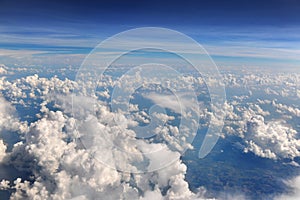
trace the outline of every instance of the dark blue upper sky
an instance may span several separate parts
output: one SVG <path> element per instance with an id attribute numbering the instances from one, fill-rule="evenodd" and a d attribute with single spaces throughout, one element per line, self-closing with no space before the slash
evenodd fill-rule
<path id="1" fill-rule="evenodd" d="M 126 24 L 135 26 L 138 25 L 164 26 L 175 25 L 189 25 L 193 26 L 202 25 L 239 25 L 243 26 L 252 25 L 273 25 L 277 26 L 296 25 L 300 25 L 300 2 L 296 0 L 219 0 L 203 1 L 199 0 L 173 1 L 161 1 L 157 0 L 145 1 L 138 0 L 132 1 L 111 1 L 107 0 L 93 1 L 76 0 L 70 1 L 59 0 L 45 1 L 28 0 L 24 1 L 8 0 L 0 0 L 0 9 L 1 23 L 4 24 L 10 23 L 14 24 L 25 23 L 29 25 L 41 25 L 47 23 L 54 25 L 66 22 L 75 23 L 79 21 L 87 23 L 100 23 L 118 25 Z"/>
<path id="2" fill-rule="evenodd" d="M 243 58 L 247 54 L 239 55 L 239 52 L 248 52 L 252 55 L 258 55 L 255 60 L 276 58 L 277 53 L 281 55 L 280 51 L 284 50 L 288 55 L 281 58 L 280 62 L 291 62 L 298 65 L 299 50 L 300 36 L 300 1 L 296 0 L 221 0 L 204 1 L 200 0 L 184 1 L 161 1 L 157 0 L 147 1 L 136 0 L 132 1 L 111 1 L 107 0 L 95 1 L 85 1 L 81 0 L 65 1 L 61 0 L 43 1 L 29 0 L 25 1 L 19 0 L 0 0 L 0 46 L 3 52 L 0 56 L 11 55 L 10 51 L 3 50 L 29 50 L 53 52 L 68 53 L 86 53 L 100 41 L 121 31 L 142 26 L 157 26 L 175 29 L 192 37 L 202 44 L 214 55 L 223 61 L 230 57 L 231 62 L 238 57 L 244 59 L 242 63 L 249 62 Z M 233 53 L 229 55 L 221 53 L 228 46 Z M 261 55 L 266 48 L 272 50 L 267 52 L 265 57 Z M 272 56 L 268 55 L 273 51 Z"/>

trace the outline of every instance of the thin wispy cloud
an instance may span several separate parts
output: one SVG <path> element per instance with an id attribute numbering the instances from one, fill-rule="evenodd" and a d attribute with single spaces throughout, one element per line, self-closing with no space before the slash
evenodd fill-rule
<path id="1" fill-rule="evenodd" d="M 281 29 L 277 27 L 256 27 L 240 29 L 237 27 L 209 27 L 206 26 L 193 30 L 186 29 L 186 33 L 205 47 L 211 56 L 219 56 L 226 57 L 232 62 L 235 62 L 239 57 L 241 62 L 244 58 L 264 59 L 287 60 L 288 59 L 297 63 L 300 59 L 299 36 L 298 32 L 299 28 L 295 27 L 286 27 Z M 2 60 L 4 56 L 10 56 L 24 53 L 23 56 L 34 56 L 41 53 L 67 56 L 66 54 L 73 56 L 80 54 L 81 56 L 86 55 L 100 42 L 107 38 L 105 33 L 112 30 L 102 30 L 103 25 L 98 28 L 94 26 L 86 25 L 84 30 L 74 30 L 62 27 L 54 30 L 49 27 L 32 27 L 34 28 L 12 26 L 4 27 L 2 25 L 3 30 L 0 34 L 0 42 L 2 46 L 1 52 Z M 177 42 L 165 44 L 171 47 L 181 48 L 185 45 L 185 54 L 196 54 L 195 50 L 191 48 L 186 48 L 186 44 L 179 41 L 175 41 Z M 119 48 L 123 46 L 126 50 L 127 44 L 123 44 L 116 44 L 116 47 L 112 46 L 107 52 L 113 56 L 116 51 L 125 51 Z M 140 44 L 146 46 L 164 43 L 164 38 L 161 38 L 160 41 L 136 41 Z M 271 66 L 277 62 L 269 61 Z M 225 65 L 231 63 L 230 62 L 221 64 Z M 86 29 L 89 31 L 86 35 Z M 235 59 L 229 59 L 235 56 Z M 179 30 L 183 27 L 178 27 Z"/>

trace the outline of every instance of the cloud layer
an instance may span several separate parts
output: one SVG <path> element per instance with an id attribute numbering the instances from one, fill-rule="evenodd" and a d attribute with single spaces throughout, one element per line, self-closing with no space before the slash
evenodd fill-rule
<path id="1" fill-rule="evenodd" d="M 78 85 L 74 81 L 67 79 L 63 80 L 57 77 L 45 78 L 38 75 L 30 75 L 18 78 L 13 81 L 9 80 L 10 69 L 2 65 L 3 74 L 8 76 L 0 78 L 0 89 L 5 97 L 0 97 L 0 131 L 1 135 L 0 146 L 0 160 L 3 164 L 10 165 L 23 172 L 31 175 L 26 178 L 18 178 L 13 181 L 1 180 L 1 189 L 13 191 L 10 199 L 95 199 L 99 198 L 116 199 L 204 199 L 206 192 L 192 192 L 186 179 L 187 165 L 181 161 L 180 148 L 184 145 L 192 149 L 184 134 L 178 137 L 179 129 L 172 123 L 177 117 L 164 113 L 153 113 L 156 118 L 166 123 L 156 130 L 157 136 L 150 140 L 139 140 L 132 128 L 141 121 L 146 124 L 150 122 L 149 114 L 139 109 L 138 105 L 130 104 L 130 111 L 136 113 L 130 118 L 123 113 L 111 112 L 105 100 L 96 98 L 78 98 L 76 110 L 80 115 L 72 115 L 72 92 Z M 249 90 L 239 95 L 232 96 L 224 106 L 222 112 L 226 113 L 225 124 L 222 135 L 225 139 L 230 136 L 240 137 L 243 141 L 241 153 L 253 153 L 260 157 L 277 160 L 288 158 L 292 160 L 299 156 L 300 144 L 298 137 L 298 129 L 290 122 L 299 118 L 299 107 L 293 104 L 287 105 L 281 101 L 281 97 L 299 100 L 297 89 L 298 85 L 297 78 L 290 74 L 270 76 L 266 75 L 245 75 L 225 74 L 224 78 L 227 88 L 238 90 L 247 86 Z M 181 109 L 175 98 L 165 95 L 150 93 L 145 98 L 166 108 L 177 114 L 186 107 L 194 108 L 194 103 L 185 98 Z M 14 106 L 32 107 L 38 110 L 31 123 L 22 120 L 17 116 L 18 111 Z M 209 107 L 199 99 L 200 108 L 197 114 L 204 123 L 199 124 L 205 128 L 214 117 Z M 205 97 L 207 93 L 203 80 L 192 76 L 182 77 L 198 87 L 197 95 Z M 271 94 L 276 96 L 279 100 L 261 99 L 250 100 L 262 87 L 268 91 L 276 91 Z M 107 81 L 101 86 L 105 89 L 96 93 L 105 99 L 109 99 L 111 94 L 109 88 L 114 87 L 114 81 Z M 19 136 L 19 142 L 10 145 L 1 133 L 16 132 Z M 244 198 L 231 194 L 226 194 L 218 198 Z M 148 169 L 149 173 L 135 173 L 144 168 Z M 279 115 L 280 120 L 272 118 L 271 112 Z M 174 85 L 178 85 L 179 90 L 181 80 L 174 80 Z M 96 104 L 91 111 L 89 106 L 92 102 Z M 128 169 L 125 173 L 115 169 Z M 210 80 L 210 84 L 216 84 L 216 80 Z M 105 80 L 112 80 L 108 75 Z M 287 184 L 298 183 L 288 181 Z M 299 191 L 295 188 L 295 195 Z M 282 199 L 289 197 L 282 195 Z M 271 106 L 271 110 L 265 106 Z"/>

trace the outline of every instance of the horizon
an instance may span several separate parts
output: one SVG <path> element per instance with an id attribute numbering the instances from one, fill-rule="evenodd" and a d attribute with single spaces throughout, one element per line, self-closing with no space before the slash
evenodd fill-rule
<path id="1" fill-rule="evenodd" d="M 78 65 L 91 50 L 101 42 L 115 34 L 135 28 L 146 27 L 162 27 L 181 32 L 194 39 L 206 49 L 218 66 L 228 66 L 237 68 L 242 66 L 251 67 L 251 66 L 295 70 L 300 66 L 300 23 L 300 3 L 292 0 L 286 1 L 282 0 L 268 1 L 210 1 L 190 1 L 183 3 L 179 1 L 150 2 L 130 1 L 125 2 L 119 1 L 84 2 L 80 0 L 72 1 L 53 1 L 49 2 L 29 1 L 5 1 L 0 2 L 0 63 L 23 66 L 32 65 L 62 66 L 71 65 Z"/>

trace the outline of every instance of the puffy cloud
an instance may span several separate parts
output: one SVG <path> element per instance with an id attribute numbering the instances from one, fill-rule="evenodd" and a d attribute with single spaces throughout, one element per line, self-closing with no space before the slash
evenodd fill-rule
<path id="1" fill-rule="evenodd" d="M 1 163 L 3 159 L 6 155 L 6 151 L 7 147 L 6 146 L 3 142 L 3 140 L 0 140 L 0 161 Z"/>
<path id="2" fill-rule="evenodd" d="M 112 199 L 136 199 L 141 198 L 148 199 L 154 197 L 165 199 L 187 199 L 192 198 L 194 194 L 188 189 L 188 184 L 185 180 L 186 166 L 181 162 L 179 153 L 171 150 L 164 144 L 153 144 L 134 139 L 134 132 L 126 129 L 131 122 L 121 114 L 112 113 L 104 106 L 100 104 L 96 107 L 98 115 L 91 117 L 89 112 L 84 114 L 86 118 L 78 129 L 79 133 L 75 135 L 75 119 L 59 111 L 52 111 L 47 108 L 47 102 L 42 102 L 41 107 L 41 119 L 30 124 L 26 136 L 26 141 L 16 144 L 7 159 L 9 163 L 20 170 L 26 170 L 33 174 L 34 180 L 23 180 L 19 178 L 12 183 L 2 180 L 1 188 L 16 190 L 12 194 L 11 199 L 95 199 L 99 198 Z M 124 167 L 133 170 L 137 167 L 133 162 L 145 162 L 148 170 L 153 172 L 138 174 L 117 171 L 118 168 L 124 169 Z M 91 137 L 96 140 L 87 140 L 93 142 L 83 148 L 81 143 L 84 139 L 74 141 L 74 136 Z M 13 107 L 6 102 L 2 107 L 7 113 L 14 112 Z M 37 77 L 31 77 L 29 83 L 36 83 Z M 99 155 L 111 160 L 99 160 Z M 147 154 L 158 150 L 163 150 L 155 154 Z M 123 149 L 136 154 L 124 153 Z M 160 118 L 170 119 L 163 115 L 159 115 Z M 59 106 L 69 106 L 69 104 L 62 104 Z M 157 171 L 152 171 L 159 168 L 164 168 Z M 168 162 L 171 157 L 172 165 Z M 117 149 L 115 145 L 119 146 L 121 150 Z M 102 162 L 107 161 L 109 166 Z M 15 121 L 6 122 L 10 124 Z M 85 104 L 85 100 L 80 103 Z M 26 168 L 25 163 L 29 164 Z"/>
<path id="3" fill-rule="evenodd" d="M 152 199 L 159 200 L 163 200 L 164 198 L 162 195 L 160 190 L 156 188 L 154 191 L 146 191 L 143 197 L 141 197 L 141 200 L 154 200 Z"/>
<path id="4" fill-rule="evenodd" d="M 23 102 L 28 97 L 32 100 L 41 99 L 49 101 L 53 101 L 53 98 L 57 95 L 65 95 L 69 94 L 73 91 L 76 86 L 75 82 L 68 79 L 62 80 L 55 76 L 51 78 L 44 78 L 40 77 L 36 74 L 24 77 L 14 80 L 14 82 L 11 82 L 5 79 L 5 77 L 0 79 L 0 90 L 2 90 L 5 96 L 9 98 L 10 102 L 17 104 Z M 34 106 L 29 104 L 31 103 L 35 104 L 27 99 L 25 102 L 27 106 Z"/>
<path id="5" fill-rule="evenodd" d="M 190 191 L 185 176 L 187 168 L 180 160 L 180 150 L 185 145 L 191 148 L 185 137 L 189 132 L 189 127 L 178 137 L 180 130 L 176 127 L 169 124 L 163 125 L 154 130 L 157 134 L 154 142 L 135 139 L 136 133 L 128 127 L 138 126 L 133 120 L 149 123 L 149 114 L 139 110 L 138 105 L 130 105 L 129 111 L 136 112 L 134 118 L 126 118 L 123 114 L 110 112 L 105 103 L 97 100 L 93 97 L 81 97 L 73 99 L 78 106 L 75 111 L 76 115 L 72 117 L 72 98 L 70 94 L 77 86 L 75 82 L 68 79 L 62 80 L 57 77 L 43 78 L 37 75 L 32 75 L 10 82 L 4 78 L 0 78 L 0 88 L 3 92 L 13 103 L 26 106 L 31 102 L 23 100 L 28 97 L 32 99 L 41 99 L 43 103 L 32 105 L 41 107 L 40 119 L 32 123 L 28 126 L 17 119 L 14 107 L 3 98 L 0 98 L 0 130 L 11 130 L 26 133 L 26 141 L 15 144 L 11 153 L 7 153 L 5 144 L 0 139 L 0 160 L 5 157 L 6 161 L 18 169 L 32 173 L 33 179 L 17 179 L 13 182 L 3 180 L 0 184 L 2 188 L 13 189 L 12 199 L 95 199 L 100 198 L 115 199 L 204 199 L 205 194 L 195 194 Z M 250 94 L 245 96 L 236 96 L 232 102 L 226 104 L 222 112 L 227 115 L 225 129 L 232 135 L 236 135 L 244 139 L 246 146 L 246 151 L 251 151 L 260 156 L 274 159 L 299 156 L 299 143 L 297 139 L 295 130 L 284 122 L 278 121 L 264 120 L 271 114 L 255 103 L 240 103 L 249 99 Z M 282 84 L 286 79 L 285 90 L 279 94 L 285 95 L 291 92 L 290 87 L 295 86 L 294 81 L 290 75 L 277 75 L 273 78 L 269 76 L 253 75 L 238 76 L 232 75 L 225 78 L 229 87 L 240 87 L 244 84 L 250 84 L 253 91 L 263 85 Z M 180 104 L 174 96 L 151 93 L 147 98 L 164 107 L 179 113 L 187 107 L 196 108 L 194 102 L 187 98 L 183 98 Z M 103 92 L 98 92 L 99 97 L 110 98 L 110 92 L 107 88 L 112 87 L 113 83 L 110 77 L 105 77 L 109 80 L 102 83 L 104 88 Z M 164 122 L 171 121 L 175 118 L 164 113 L 154 113 L 153 116 Z M 297 109 L 275 103 L 278 109 L 297 115 Z M 208 109 L 203 109 L 199 114 L 206 119 L 218 120 Z M 196 84 L 204 84 L 201 79 L 188 76 L 184 78 Z M 218 199 L 231 198 L 243 198 L 238 196 L 226 194 Z M 48 102 L 53 102 L 58 111 L 52 112 Z M 149 172 L 140 174 L 133 173 L 146 168 Z M 128 169 L 127 173 L 115 169 Z M 92 83 L 87 82 L 89 88 L 93 87 Z M 211 80 L 211 84 L 217 84 L 216 80 Z M 172 165 L 167 165 L 171 157 Z M 160 152 L 155 154 L 148 153 L 158 151 Z M 88 91 L 80 91 L 83 95 Z M 95 103 L 94 107 L 89 106 Z"/>
<path id="6" fill-rule="evenodd" d="M 245 152 L 251 151 L 257 155 L 263 157 L 274 159 L 281 158 L 290 158 L 292 159 L 300 155 L 300 141 L 297 137 L 297 131 L 280 121 L 272 121 L 265 123 L 263 116 L 258 115 L 251 118 L 247 123 L 247 131 L 245 134 L 245 141 L 248 146 L 245 148 Z"/>
<path id="7" fill-rule="evenodd" d="M 7 74 L 7 67 L 5 65 L 1 64 L 0 65 L 0 75 L 3 74 Z"/>
<path id="8" fill-rule="evenodd" d="M 16 131 L 20 133 L 25 133 L 27 130 L 27 123 L 25 122 L 20 122 L 16 114 L 16 109 L 12 106 L 10 102 L 9 102 L 1 96 L 0 97 L 0 137 L 2 137 L 1 132 L 6 131 Z"/>
<path id="9" fill-rule="evenodd" d="M 277 112 L 282 113 L 286 113 L 290 114 L 294 116 L 300 117 L 300 109 L 299 109 L 295 107 L 286 105 L 279 103 L 277 103 L 274 99 L 272 102 L 272 106 L 273 106 L 278 109 Z"/>
<path id="10" fill-rule="evenodd" d="M 232 102 L 228 103 L 225 124 L 223 131 L 225 132 L 224 138 L 228 135 L 234 135 L 243 139 L 244 146 L 245 144 L 244 152 L 252 152 L 258 156 L 266 158 L 275 159 L 289 158 L 291 159 L 300 156 L 300 140 L 298 139 L 297 132 L 288 122 L 284 121 L 284 116 L 282 115 L 280 119 L 272 117 L 274 112 L 265 110 L 258 104 L 271 105 L 273 109 L 277 109 L 277 112 L 281 114 L 291 113 L 293 116 L 297 116 L 298 109 L 294 107 L 281 104 L 274 101 L 257 99 L 259 104 L 251 102 Z"/>
<path id="11" fill-rule="evenodd" d="M 0 130 L 3 129 L 10 129 L 12 125 L 14 128 L 14 129 L 18 128 L 16 122 L 17 124 L 17 121 L 15 117 L 15 108 L 7 101 L 2 97 L 0 95 Z"/>

